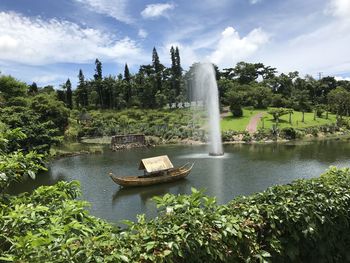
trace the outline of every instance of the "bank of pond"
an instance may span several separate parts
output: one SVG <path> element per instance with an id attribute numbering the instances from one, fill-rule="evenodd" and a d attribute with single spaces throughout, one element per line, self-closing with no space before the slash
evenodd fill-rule
<path id="1" fill-rule="evenodd" d="M 166 194 L 162 197 L 153 198 L 159 208 L 156 217 L 148 220 L 144 215 L 138 216 L 137 222 L 124 221 L 126 228 L 119 228 L 89 214 L 86 209 L 86 202 L 77 200 L 80 192 L 78 181 L 67 182 L 61 181 L 52 186 L 39 187 L 32 193 L 9 197 L 2 209 L 0 220 L 2 227 L 0 260 L 14 262 L 348 262 L 350 238 L 349 232 L 350 208 L 350 170 L 332 168 L 320 177 L 306 180 L 298 180 L 286 185 L 272 187 L 263 192 L 246 197 L 238 197 L 224 205 L 217 205 L 216 200 L 193 188 L 190 195 L 182 195 Z"/>

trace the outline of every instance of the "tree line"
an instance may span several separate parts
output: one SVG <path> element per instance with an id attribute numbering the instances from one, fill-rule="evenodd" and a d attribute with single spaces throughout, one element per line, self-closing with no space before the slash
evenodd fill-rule
<path id="1" fill-rule="evenodd" d="M 276 68 L 259 63 L 238 62 L 234 67 L 220 70 L 215 64 L 214 67 L 219 90 L 221 106 L 229 106 L 234 116 L 243 116 L 242 107 L 249 106 L 260 109 L 271 107 L 287 108 L 304 112 L 316 111 L 318 115 L 330 111 L 342 116 L 349 115 L 350 99 L 350 82 L 345 80 L 337 80 L 331 76 L 316 79 L 309 74 L 302 78 L 297 71 L 278 74 Z M 141 65 L 137 73 L 131 74 L 126 63 L 123 74 L 103 76 L 102 71 L 102 63 L 96 58 L 95 65 L 95 73 L 92 79 L 86 79 L 81 69 L 78 75 L 78 84 L 74 92 L 69 78 L 57 92 L 58 99 L 64 102 L 68 108 L 87 109 L 114 109 L 119 110 L 132 107 L 143 108 L 150 108 L 177 107 L 192 100 L 195 70 L 198 63 L 194 63 L 186 72 L 181 68 L 179 47 L 170 47 L 171 67 L 166 67 L 160 61 L 155 47 L 152 53 L 152 63 L 147 65 Z"/>
<path id="2" fill-rule="evenodd" d="M 69 124 L 69 117 L 73 108 L 75 115 L 91 110 L 102 110 L 106 109 L 121 110 L 134 108 L 145 109 L 163 109 L 166 105 L 169 109 L 180 107 L 192 100 L 191 94 L 195 78 L 196 62 L 185 72 L 181 65 L 180 51 L 178 47 L 171 47 L 170 52 L 171 65 L 167 68 L 160 61 L 155 47 L 152 52 L 152 62 L 147 65 L 141 65 L 138 71 L 134 75 L 130 71 L 126 63 L 123 74 L 104 76 L 102 62 L 97 58 L 95 62 L 95 74 L 88 80 L 81 69 L 78 74 L 78 87 L 73 87 L 69 79 L 57 90 L 52 86 L 38 87 L 36 83 L 28 85 L 10 76 L 0 75 L 0 122 L 12 129 L 20 127 L 27 136 L 19 141 L 23 150 L 30 151 L 35 144 L 35 150 L 42 152 L 47 151 L 51 145 L 61 140 Z M 218 85 L 221 107 L 229 107 L 235 117 L 243 114 L 242 108 L 248 106 L 260 109 L 270 107 L 279 108 L 283 110 L 273 112 L 277 119 L 282 114 L 290 113 L 294 110 L 305 112 L 315 111 L 315 116 L 321 117 L 323 113 L 334 112 L 340 121 L 343 116 L 348 116 L 350 109 L 350 82 L 345 80 L 338 80 L 330 76 L 316 79 L 309 75 L 301 77 L 297 71 L 286 73 L 278 73 L 276 68 L 259 63 L 252 63 L 240 62 L 231 68 L 220 69 L 213 64 Z"/>
<path id="3" fill-rule="evenodd" d="M 57 92 L 58 99 L 62 101 L 71 109 L 74 107 L 92 109 L 114 109 L 119 110 L 132 107 L 147 108 L 162 108 L 167 104 L 171 105 L 180 103 L 186 101 L 184 86 L 182 82 L 182 74 L 183 70 L 180 61 L 180 55 L 178 47 L 171 47 L 170 51 L 171 63 L 171 67 L 167 68 L 160 61 L 156 48 L 153 48 L 152 55 L 152 63 L 147 65 L 141 65 L 138 72 L 132 76 L 126 63 L 123 74 L 104 76 L 102 72 L 103 68 L 102 63 L 99 59 L 95 59 L 95 73 L 92 79 L 87 79 L 80 68 L 78 78 L 78 85 L 73 92 L 70 78 L 65 82 Z"/>

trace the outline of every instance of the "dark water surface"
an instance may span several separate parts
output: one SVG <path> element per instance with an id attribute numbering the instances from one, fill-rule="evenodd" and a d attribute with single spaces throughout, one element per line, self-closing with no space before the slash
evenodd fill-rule
<path id="1" fill-rule="evenodd" d="M 225 156 L 221 157 L 208 157 L 206 146 L 164 146 L 148 149 L 135 149 L 117 152 L 112 152 L 107 149 L 103 154 L 78 156 L 56 160 L 52 163 L 48 172 L 41 175 L 34 181 L 30 180 L 11 189 L 12 193 L 30 191 L 40 185 L 50 185 L 60 180 L 80 180 L 83 194 L 82 199 L 89 201 L 91 205 L 90 211 L 94 215 L 112 222 L 117 222 L 123 219 L 135 220 L 137 214 L 144 213 L 149 216 L 154 216 L 156 209 L 151 198 L 156 195 L 162 195 L 166 193 L 181 194 L 191 192 L 191 186 L 200 189 L 205 189 L 207 195 L 216 196 L 219 203 L 226 203 L 238 195 L 247 195 L 263 190 L 272 185 L 288 183 L 296 179 L 317 177 L 331 165 L 342 167 L 350 166 L 350 143 L 346 141 L 321 141 L 301 144 L 235 145 L 224 145 Z M 188 178 L 174 183 L 131 189 L 121 189 L 108 176 L 109 171 L 121 175 L 139 175 L 143 174 L 138 169 L 140 159 L 164 154 L 168 155 L 175 166 L 194 161 L 195 165 Z"/>

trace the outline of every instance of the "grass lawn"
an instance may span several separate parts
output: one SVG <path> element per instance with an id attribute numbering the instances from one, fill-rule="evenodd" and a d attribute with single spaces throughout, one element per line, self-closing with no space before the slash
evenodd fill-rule
<path id="1" fill-rule="evenodd" d="M 272 115 L 268 114 L 266 109 L 264 110 L 258 109 L 251 110 L 243 109 L 243 117 L 235 118 L 234 119 L 231 113 L 229 113 L 229 116 L 224 117 L 221 121 L 221 127 L 222 131 L 232 130 L 239 131 L 244 131 L 249 122 L 252 117 L 260 112 L 264 112 L 264 128 L 267 129 L 272 128 L 274 123 Z M 295 112 L 292 115 L 292 124 L 289 123 L 289 114 L 282 116 L 279 123 L 279 128 L 289 127 L 298 128 L 303 128 L 333 123 L 336 121 L 336 115 L 328 113 L 328 119 L 325 119 L 325 112 L 322 118 L 317 118 L 314 121 L 314 112 L 309 112 L 305 113 L 305 117 L 304 122 L 305 123 L 301 122 L 302 118 L 302 112 L 293 111 Z M 257 128 L 262 128 L 262 121 L 260 121 Z"/>
<path id="2" fill-rule="evenodd" d="M 294 111 L 292 115 L 292 122 L 290 125 L 289 120 L 289 114 L 282 116 L 278 125 L 279 128 L 289 127 L 298 128 L 304 128 L 314 126 L 318 126 L 326 124 L 334 123 L 336 120 L 336 116 L 333 114 L 328 113 L 328 119 L 325 118 L 325 112 L 322 117 L 323 118 L 317 118 L 317 116 L 315 121 L 314 118 L 314 113 L 312 112 L 307 112 L 305 113 L 304 122 L 302 122 L 302 112 L 300 112 Z M 272 127 L 274 123 L 272 115 L 271 115 L 266 112 L 264 120 L 264 128 L 272 128 Z M 262 123 L 261 119 L 257 127 L 262 128 Z"/>
<path id="3" fill-rule="evenodd" d="M 231 112 L 230 111 L 229 115 L 221 119 L 221 130 L 224 131 L 230 130 L 241 131 L 245 131 L 246 127 L 248 124 L 252 116 L 256 115 L 260 112 L 266 112 L 266 110 L 257 110 L 255 109 L 251 110 L 243 109 L 243 116 L 241 117 L 235 118 L 233 117 Z"/>

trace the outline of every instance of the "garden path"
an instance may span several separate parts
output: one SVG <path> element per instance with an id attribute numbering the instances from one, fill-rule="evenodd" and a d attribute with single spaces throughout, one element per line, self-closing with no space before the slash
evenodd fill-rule
<path id="1" fill-rule="evenodd" d="M 255 115 L 250 119 L 249 123 L 246 128 L 246 132 L 247 131 L 251 134 L 256 132 L 257 130 L 258 123 L 261 118 L 262 117 L 264 113 L 261 112 Z"/>

